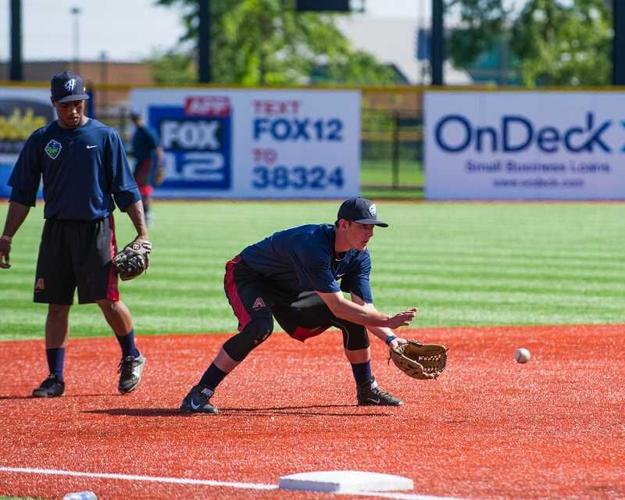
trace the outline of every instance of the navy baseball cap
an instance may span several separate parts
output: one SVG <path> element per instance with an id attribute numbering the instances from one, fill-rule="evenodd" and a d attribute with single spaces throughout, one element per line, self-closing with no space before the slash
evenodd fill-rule
<path id="1" fill-rule="evenodd" d="M 341 205 L 337 215 L 337 219 L 343 219 L 363 224 L 370 224 L 382 227 L 388 227 L 388 224 L 378 219 L 377 218 L 376 204 L 367 199 L 359 197 L 356 197 L 345 200 Z"/>
<path id="2" fill-rule="evenodd" d="M 66 71 L 54 75 L 51 81 L 51 97 L 53 101 L 61 103 L 83 100 L 86 100 L 90 98 L 86 91 L 84 82 L 81 76 L 75 72 Z"/>

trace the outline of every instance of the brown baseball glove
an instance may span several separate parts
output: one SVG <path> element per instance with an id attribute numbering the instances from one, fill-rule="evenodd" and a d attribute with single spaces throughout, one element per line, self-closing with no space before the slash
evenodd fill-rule
<path id="1" fill-rule="evenodd" d="M 447 353 L 448 349 L 443 345 L 431 344 L 423 344 L 414 340 L 409 340 L 406 344 L 402 344 L 394 348 L 390 348 L 390 357 L 396 366 L 412 378 L 421 379 L 435 379 L 444 371 L 447 360 Z"/>
<path id="2" fill-rule="evenodd" d="M 149 266 L 149 257 L 152 247 L 150 241 L 137 239 L 125 246 L 121 251 L 117 253 L 113 259 L 113 264 L 120 278 L 125 281 L 133 279 L 145 272 Z"/>

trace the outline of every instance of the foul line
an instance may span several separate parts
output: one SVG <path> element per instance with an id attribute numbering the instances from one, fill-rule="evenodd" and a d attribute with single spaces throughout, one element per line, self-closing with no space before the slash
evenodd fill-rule
<path id="1" fill-rule="evenodd" d="M 0 472 L 28 474 L 54 475 L 76 477 L 82 477 L 130 481 L 141 481 L 161 483 L 223 487 L 240 489 L 263 490 L 277 490 L 279 486 L 272 484 L 235 482 L 230 482 L 185 478 L 165 477 L 108 473 L 83 472 L 63 470 L 35 468 L 24 468 L 0 466 Z M 403 500 L 442 500 L 450 497 L 443 497 L 431 496 L 407 493 L 391 492 L 372 492 L 360 491 L 346 492 L 326 492 L 341 495 L 364 496 L 371 496 Z"/>
<path id="2" fill-rule="evenodd" d="M 167 483 L 190 485 L 196 485 L 226 487 L 242 489 L 267 490 L 273 490 L 279 488 L 275 485 L 256 483 L 226 482 L 211 480 L 202 480 L 185 478 L 163 477 L 109 473 L 102 473 L 82 472 L 62 470 L 33 468 L 24 468 L 4 467 L 0 466 L 0 472 L 7 472 L 33 474 L 58 475 L 76 477 L 84 477 L 133 481 L 141 481 Z"/>

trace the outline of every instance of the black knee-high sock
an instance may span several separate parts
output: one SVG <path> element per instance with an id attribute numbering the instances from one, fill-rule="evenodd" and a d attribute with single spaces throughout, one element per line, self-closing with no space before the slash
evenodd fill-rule
<path id="1" fill-rule="evenodd" d="M 116 337 L 122 350 L 122 356 L 125 357 L 131 356 L 134 357 L 138 357 L 140 354 L 135 344 L 135 339 L 134 328 L 125 336 L 120 336 L 116 335 Z"/>
<path id="2" fill-rule="evenodd" d="M 360 385 L 371 381 L 372 377 L 371 366 L 369 361 L 363 363 L 355 364 L 351 364 L 353 375 L 357 385 Z"/>
<path id="3" fill-rule="evenodd" d="M 226 377 L 227 373 L 220 370 L 213 362 L 205 372 L 200 380 L 199 385 L 206 387 L 213 391 L 214 391 L 221 382 Z"/>
<path id="4" fill-rule="evenodd" d="M 58 348 L 52 348 L 46 349 L 46 353 L 47 361 L 49 369 L 49 373 L 56 375 L 58 379 L 62 381 L 63 379 L 64 360 L 65 354 L 65 348 L 62 347 Z"/>

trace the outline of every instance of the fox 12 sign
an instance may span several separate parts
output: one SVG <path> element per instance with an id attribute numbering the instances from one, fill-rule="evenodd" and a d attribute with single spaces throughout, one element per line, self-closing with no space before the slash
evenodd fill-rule
<path id="1" fill-rule="evenodd" d="M 334 91 L 159 89 L 137 89 L 132 94 L 132 106 L 141 111 L 147 123 L 159 136 L 165 155 L 165 180 L 155 193 L 158 197 L 211 198 L 342 198 L 357 195 L 359 191 L 360 151 L 360 93 L 353 91 Z"/>

